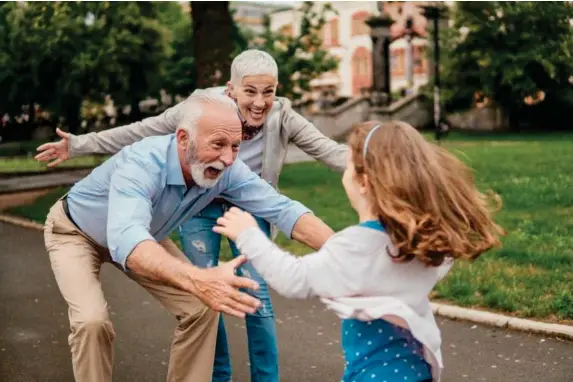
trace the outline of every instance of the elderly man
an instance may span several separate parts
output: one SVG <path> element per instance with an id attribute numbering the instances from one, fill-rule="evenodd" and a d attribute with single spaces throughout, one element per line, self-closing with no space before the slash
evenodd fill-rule
<path id="1" fill-rule="evenodd" d="M 115 336 L 99 277 L 102 262 L 111 262 L 160 301 L 178 320 L 172 347 L 168 375 L 168 381 L 211 382 L 219 310 L 241 317 L 258 309 L 259 301 L 235 288 L 257 288 L 255 281 L 234 276 L 234 271 L 245 259 L 240 257 L 222 267 L 203 269 L 193 266 L 168 238 L 169 234 L 185 220 L 199 212 L 217 197 L 222 197 L 242 208 L 275 224 L 287 235 L 314 248 L 319 248 L 333 232 L 304 206 L 279 194 L 241 161 L 235 161 L 241 140 L 242 129 L 235 103 L 226 96 L 199 92 L 189 98 L 180 110 L 179 123 L 175 134 L 147 138 L 123 149 L 74 186 L 66 196 L 51 208 L 45 227 L 45 240 L 53 271 L 62 295 L 68 304 L 71 333 L 69 337 L 75 378 L 79 381 L 110 382 L 113 362 L 112 345 Z"/>
<path id="2" fill-rule="evenodd" d="M 251 49 L 241 53 L 233 60 L 229 81 L 226 87 L 211 88 L 207 91 L 227 95 L 236 102 L 243 120 L 243 138 L 238 157 L 254 172 L 276 188 L 289 146 L 293 144 L 312 157 L 333 169 L 342 172 L 346 165 L 347 147 L 326 137 L 311 123 L 291 108 L 290 100 L 275 95 L 278 84 L 278 65 L 267 52 Z M 55 166 L 73 156 L 96 153 L 105 154 L 114 154 L 124 147 L 148 136 L 174 133 L 178 125 L 179 111 L 187 102 L 183 101 L 157 116 L 127 125 L 99 132 L 76 136 L 57 130 L 62 141 L 40 145 L 36 159 L 43 161 L 53 161 L 47 166 Z M 237 272 L 247 274 L 261 286 L 258 290 L 248 292 L 260 300 L 263 305 L 253 314 L 248 314 L 245 319 L 252 381 L 279 382 L 278 348 L 273 306 L 267 284 L 250 263 L 244 263 Z M 183 222 L 178 230 L 184 254 L 196 265 L 202 268 L 216 266 L 219 259 L 221 236 L 212 230 L 217 221 L 232 204 L 224 200 L 216 199 L 200 212 Z M 221 316 L 217 341 L 213 382 L 228 382 L 231 378 L 232 370 L 224 323 Z M 264 218 L 256 217 L 260 228 L 271 237 L 271 225 Z M 229 241 L 232 256 L 239 256 L 239 252 L 234 242 Z"/>

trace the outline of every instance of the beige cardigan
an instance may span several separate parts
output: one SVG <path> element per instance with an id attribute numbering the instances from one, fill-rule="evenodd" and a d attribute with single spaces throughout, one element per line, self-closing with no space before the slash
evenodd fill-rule
<path id="1" fill-rule="evenodd" d="M 323 135 L 314 125 L 292 109 L 290 101 L 285 98 L 277 97 L 264 125 L 263 130 L 263 161 L 261 177 L 277 189 L 279 178 L 287 153 L 289 143 L 293 143 L 310 156 L 337 171 L 343 172 L 346 166 L 347 145 L 339 144 Z M 135 123 L 99 132 L 82 135 L 70 135 L 69 150 L 70 157 L 91 154 L 114 154 L 119 151 L 125 146 L 132 144 L 146 137 L 175 133 L 183 106 L 187 100 L 180 103 L 168 109 L 158 116 L 151 117 Z M 224 92 L 223 87 L 209 88 L 208 91 Z"/>

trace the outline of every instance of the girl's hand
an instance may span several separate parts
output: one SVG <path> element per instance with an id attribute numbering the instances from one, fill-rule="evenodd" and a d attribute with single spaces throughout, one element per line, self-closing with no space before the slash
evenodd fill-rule
<path id="1" fill-rule="evenodd" d="M 256 221 L 252 215 L 235 207 L 233 207 L 221 217 L 217 219 L 217 226 L 213 227 L 213 231 L 223 235 L 234 241 L 236 241 L 239 235 L 244 231 L 249 228 L 258 226 Z"/>

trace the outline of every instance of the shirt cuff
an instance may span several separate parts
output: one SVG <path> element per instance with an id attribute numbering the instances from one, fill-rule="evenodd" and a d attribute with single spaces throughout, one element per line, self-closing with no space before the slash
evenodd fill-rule
<path id="1" fill-rule="evenodd" d="M 78 144 L 78 136 L 75 135 L 70 133 L 69 135 L 68 144 L 68 154 L 70 158 L 75 158 L 78 154 L 76 148 Z"/>
<path id="2" fill-rule="evenodd" d="M 279 229 L 286 234 L 289 239 L 292 239 L 292 232 L 297 222 L 301 216 L 308 213 L 313 214 L 311 210 L 306 207 L 302 204 L 296 201 L 292 201 L 292 204 L 285 213 L 285 216 L 276 224 Z"/>
<path id="3" fill-rule="evenodd" d="M 127 259 L 137 245 L 142 242 L 147 240 L 156 241 L 146 229 L 142 227 L 134 226 L 122 232 L 119 236 L 119 244 L 113 246 L 114 250 L 109 250 L 113 261 L 121 265 L 124 271 L 128 271 L 126 264 Z"/>
<path id="4" fill-rule="evenodd" d="M 266 234 L 257 227 L 250 227 L 239 234 L 235 243 L 240 253 L 246 256 L 248 260 L 250 260 L 266 252 L 269 245 L 273 245 L 272 241 L 266 236 Z"/>

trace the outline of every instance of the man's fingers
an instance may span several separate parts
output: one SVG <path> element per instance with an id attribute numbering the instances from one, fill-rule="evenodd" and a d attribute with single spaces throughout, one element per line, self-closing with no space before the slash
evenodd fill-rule
<path id="1" fill-rule="evenodd" d="M 230 314 L 228 315 L 234 316 L 238 318 L 243 318 L 245 317 L 245 313 L 241 311 L 236 310 L 228 306 L 224 305 L 220 307 L 220 311 L 223 313 Z"/>
<path id="2" fill-rule="evenodd" d="M 226 265 L 236 269 L 237 268 L 241 265 L 244 264 L 247 260 L 246 256 L 242 255 L 241 255 L 229 261 Z"/>
<path id="3" fill-rule="evenodd" d="M 262 304 L 261 301 L 255 297 L 252 296 L 247 293 L 238 291 L 238 293 L 232 296 L 234 299 L 233 303 L 238 305 L 234 307 L 253 314 Z"/>
<path id="4" fill-rule="evenodd" d="M 233 287 L 238 288 L 246 288 L 254 290 L 258 290 L 259 288 L 259 284 L 255 281 L 246 277 L 234 276 L 229 282 Z"/>

